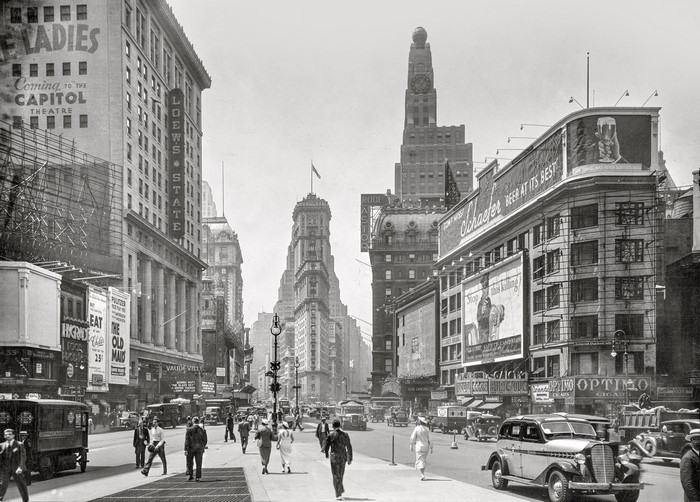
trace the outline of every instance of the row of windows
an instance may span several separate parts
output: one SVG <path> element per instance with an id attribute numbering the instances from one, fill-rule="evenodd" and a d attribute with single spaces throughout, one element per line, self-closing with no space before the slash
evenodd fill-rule
<path id="1" fill-rule="evenodd" d="M 620 276 L 615 278 L 615 283 L 614 296 L 615 300 L 643 300 L 645 296 L 644 291 L 644 276 Z M 571 301 L 575 303 L 598 300 L 598 278 L 586 278 L 571 281 Z M 548 287 L 533 292 L 533 312 L 545 311 L 560 306 L 560 298 L 561 284 L 555 284 Z"/>
<path id="2" fill-rule="evenodd" d="M 587 315 L 585 316 L 577 316 L 571 318 L 571 340 L 594 340 L 598 338 L 598 315 Z M 640 339 L 644 337 L 644 314 L 625 314 L 615 314 L 615 331 L 620 330 L 624 332 L 627 339 Z M 538 323 L 533 325 L 532 345 L 542 345 L 554 341 L 562 340 L 560 330 L 561 323 L 559 319 L 550 321 Z"/>
<path id="3" fill-rule="evenodd" d="M 35 77 L 39 77 L 39 65 L 36 63 L 31 63 L 27 65 L 29 74 L 24 76 Z M 23 64 L 12 64 L 12 77 L 22 77 L 23 75 Z M 49 77 L 55 76 L 55 63 L 45 63 L 45 72 L 44 76 Z M 70 62 L 62 62 L 61 67 L 63 76 L 70 76 L 72 72 L 72 67 Z M 87 75 L 87 61 L 80 61 L 78 64 L 78 75 Z"/>
<path id="4" fill-rule="evenodd" d="M 57 125 L 56 120 L 57 116 L 51 115 L 46 115 L 45 129 L 55 129 Z M 73 115 L 62 115 L 62 127 L 65 129 L 69 129 L 73 127 Z M 78 117 L 78 123 L 80 128 L 88 128 L 88 114 L 80 114 Z M 39 116 L 29 116 L 29 125 L 31 129 L 39 129 Z M 13 128 L 18 129 L 22 128 L 24 121 L 23 117 L 19 116 L 13 116 Z"/>
<path id="5" fill-rule="evenodd" d="M 26 7 L 25 12 L 26 17 L 23 20 L 22 7 L 12 7 L 10 10 L 10 22 L 13 24 L 20 24 L 24 22 L 29 23 L 39 23 L 40 7 Z M 43 14 L 43 22 L 55 22 L 55 10 L 54 6 L 45 6 L 40 10 Z M 71 21 L 72 14 L 70 5 L 61 5 L 59 8 L 59 17 L 60 21 Z M 75 16 L 76 20 L 87 20 L 87 4 L 78 4 L 76 7 Z"/>

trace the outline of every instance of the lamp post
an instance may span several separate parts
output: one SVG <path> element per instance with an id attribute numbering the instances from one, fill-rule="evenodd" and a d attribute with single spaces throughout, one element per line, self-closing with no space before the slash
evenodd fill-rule
<path id="1" fill-rule="evenodd" d="M 299 392 L 300 386 L 298 382 L 298 370 L 300 366 L 299 360 L 298 357 L 295 357 L 295 361 L 294 365 L 295 371 L 295 384 L 293 387 L 295 391 L 296 407 L 297 414 L 299 411 Z"/>
<path id="2" fill-rule="evenodd" d="M 615 359 L 617 355 L 616 348 L 623 348 L 625 372 L 625 399 L 627 404 L 629 404 L 629 390 L 630 386 L 628 364 L 629 353 L 628 352 L 629 343 L 626 338 L 626 333 L 622 330 L 616 330 L 613 334 L 613 338 L 611 356 Z M 618 335 L 622 339 L 618 340 Z"/>
<path id="3" fill-rule="evenodd" d="M 278 382 L 278 372 L 280 368 L 280 364 L 277 353 L 278 349 L 278 337 L 281 333 L 282 329 L 279 323 L 279 316 L 275 313 L 273 317 L 272 327 L 270 327 L 270 331 L 274 339 L 274 358 L 270 365 L 270 371 L 266 372 L 266 376 L 271 377 L 273 380 L 269 387 L 273 394 L 273 430 L 277 431 L 277 399 L 278 401 L 277 395 L 280 389 L 280 385 Z"/>

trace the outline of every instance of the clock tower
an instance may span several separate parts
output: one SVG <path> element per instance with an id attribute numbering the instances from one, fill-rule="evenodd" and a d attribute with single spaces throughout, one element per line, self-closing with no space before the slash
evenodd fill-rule
<path id="1" fill-rule="evenodd" d="M 419 27 L 414 30 L 409 54 L 408 79 L 405 102 L 405 128 L 412 127 L 436 125 L 437 98 L 436 91 L 433 85 L 433 71 L 430 44 L 426 43 L 427 33 L 424 28 Z"/>

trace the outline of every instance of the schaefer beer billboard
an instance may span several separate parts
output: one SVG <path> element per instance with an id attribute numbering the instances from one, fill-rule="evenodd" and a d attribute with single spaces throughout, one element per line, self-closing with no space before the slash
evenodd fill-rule
<path id="1" fill-rule="evenodd" d="M 463 283 L 462 297 L 463 301 L 462 312 L 464 323 L 462 333 L 462 366 L 469 366 L 515 359 L 523 357 L 524 298 L 523 291 L 523 253 L 505 259 L 497 266 L 472 277 Z"/>

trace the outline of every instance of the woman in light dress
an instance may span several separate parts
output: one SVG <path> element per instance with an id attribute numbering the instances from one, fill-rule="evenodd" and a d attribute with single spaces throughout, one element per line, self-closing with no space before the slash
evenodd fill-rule
<path id="1" fill-rule="evenodd" d="M 422 416 L 418 417 L 418 422 L 410 437 L 410 448 L 412 452 L 415 452 L 415 468 L 419 470 L 421 474 L 421 481 L 425 480 L 425 470 L 427 462 L 428 453 L 433 451 L 433 447 L 430 438 L 430 434 L 426 418 Z"/>
<path id="2" fill-rule="evenodd" d="M 277 448 L 279 450 L 282 464 L 282 472 L 292 473 L 290 465 L 292 452 L 292 444 L 294 441 L 294 437 L 293 433 L 290 429 L 286 420 L 281 422 L 282 428 L 278 435 Z"/>

